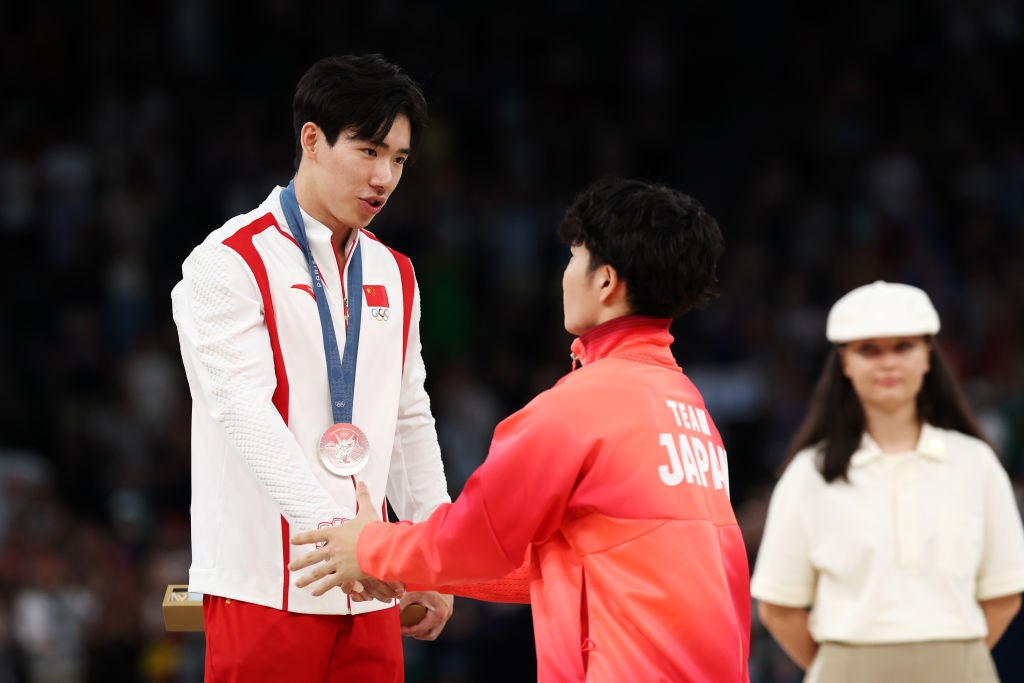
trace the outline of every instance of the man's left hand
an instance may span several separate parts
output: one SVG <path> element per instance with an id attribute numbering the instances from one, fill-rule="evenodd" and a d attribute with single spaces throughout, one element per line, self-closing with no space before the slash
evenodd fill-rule
<path id="1" fill-rule="evenodd" d="M 453 596 L 432 591 L 423 591 L 421 592 L 406 592 L 402 597 L 399 604 L 399 610 L 404 609 L 408 604 L 417 603 L 426 607 L 426 615 L 419 623 L 409 626 L 404 626 L 400 629 L 403 635 L 426 641 L 435 640 L 440 634 L 453 612 Z"/>

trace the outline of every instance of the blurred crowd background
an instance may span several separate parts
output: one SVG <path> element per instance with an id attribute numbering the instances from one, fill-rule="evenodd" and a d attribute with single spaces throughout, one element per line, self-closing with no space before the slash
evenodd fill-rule
<path id="1" fill-rule="evenodd" d="M 190 249 L 229 217 L 251 208 L 292 175 L 291 95 L 295 82 L 312 61 L 331 53 L 382 52 L 422 83 L 431 105 L 431 127 L 390 206 L 370 228 L 415 261 L 422 292 L 424 355 L 452 496 L 484 456 L 493 426 L 569 369 L 568 336 L 561 327 L 560 273 L 568 254 L 553 232 L 573 194 L 606 172 L 647 177 L 693 193 L 718 218 L 728 241 L 718 301 L 674 324 L 677 357 L 704 394 L 729 450 L 733 497 L 753 561 L 774 477 L 827 349 L 822 330 L 829 305 L 851 287 L 882 278 L 920 285 L 931 294 L 944 322 L 940 337 L 1017 486 L 1024 492 L 1024 133 L 1022 9 L 1020 0 L 865 0 L 857 3 L 779 2 L 478 2 L 222 0 L 0 2 L 0 666 L 0 681 L 183 683 L 202 680 L 203 635 L 165 634 L 159 605 L 166 585 L 188 580 L 189 402 L 168 297 Z M 535 667 L 529 609 L 460 600 L 441 641 L 407 644 L 409 682 L 532 681 Z M 755 622 L 751 660 L 754 683 L 793 683 L 800 675 Z M 1019 618 L 995 653 L 1005 681 L 1024 680 L 1024 626 Z"/>

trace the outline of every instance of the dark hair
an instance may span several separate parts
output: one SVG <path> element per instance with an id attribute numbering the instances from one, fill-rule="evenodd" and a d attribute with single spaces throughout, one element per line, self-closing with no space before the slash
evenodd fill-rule
<path id="1" fill-rule="evenodd" d="M 716 296 L 716 268 L 724 248 L 724 241 L 717 222 L 697 200 L 676 190 L 644 180 L 611 177 L 599 180 L 577 195 L 558 227 L 558 236 L 566 245 L 584 245 L 591 254 L 590 271 L 604 264 L 612 266 L 626 285 L 627 301 L 634 314 L 671 318 L 678 317 L 694 307 L 705 305 Z"/>
<path id="2" fill-rule="evenodd" d="M 313 122 L 323 131 L 328 144 L 333 146 L 342 131 L 353 127 L 357 138 L 375 142 L 381 142 L 389 131 L 396 117 L 402 113 L 408 117 L 411 129 L 411 143 L 414 148 L 427 119 L 427 105 L 420 87 L 397 66 L 387 61 L 379 54 L 332 56 L 319 60 L 306 71 L 297 84 L 293 100 L 293 125 L 295 137 L 295 166 L 297 170 L 301 157 L 300 131 L 305 123 Z"/>
<path id="3" fill-rule="evenodd" d="M 847 478 L 850 459 L 859 447 L 865 427 L 865 418 L 861 404 L 849 379 L 844 375 L 839 356 L 839 347 L 834 347 L 829 354 L 812 396 L 807 414 L 787 448 L 783 470 L 801 450 L 813 446 L 819 447 L 818 468 L 826 482 Z M 917 396 L 917 418 L 939 428 L 955 430 L 982 440 L 991 445 L 984 436 L 977 421 L 945 356 L 933 339 L 928 339 L 930 358 L 930 371 L 925 374 L 921 389 Z"/>

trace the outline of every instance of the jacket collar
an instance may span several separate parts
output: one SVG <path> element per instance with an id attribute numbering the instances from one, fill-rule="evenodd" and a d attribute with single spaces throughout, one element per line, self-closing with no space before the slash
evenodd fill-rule
<path id="1" fill-rule="evenodd" d="M 311 250 L 316 244 L 317 248 L 324 247 L 334 251 L 331 241 L 333 234 L 330 228 L 315 218 L 299 205 L 299 209 L 307 239 Z M 272 213 L 280 217 L 279 223 L 280 229 L 295 239 L 293 235 L 281 208 L 280 195 L 283 188 L 277 186 L 268 198 Z M 348 238 L 338 251 L 341 255 L 347 255 L 351 249 L 354 249 L 355 243 L 360 237 L 363 230 L 359 228 L 351 230 Z"/>
<path id="2" fill-rule="evenodd" d="M 680 369 L 669 349 L 675 339 L 668 330 L 672 319 L 633 315 L 629 315 L 613 319 L 597 325 L 573 341 L 571 347 L 573 360 L 585 365 L 610 356 L 650 362 L 672 368 Z"/>
<path id="3" fill-rule="evenodd" d="M 918 443 L 913 452 L 930 458 L 937 461 L 945 460 L 946 455 L 946 444 L 942 431 L 929 424 L 923 423 Z M 863 466 L 881 457 L 884 453 L 868 434 L 864 432 L 859 448 L 851 457 L 850 466 Z"/>

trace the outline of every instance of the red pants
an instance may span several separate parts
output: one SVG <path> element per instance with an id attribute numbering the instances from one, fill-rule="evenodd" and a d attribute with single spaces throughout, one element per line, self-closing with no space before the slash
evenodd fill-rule
<path id="1" fill-rule="evenodd" d="M 203 601 L 206 642 L 205 683 L 340 683 L 344 682 L 403 683 L 404 667 L 398 608 L 392 608 L 360 615 L 313 615 L 292 613 L 230 599 L 206 595 Z"/>

